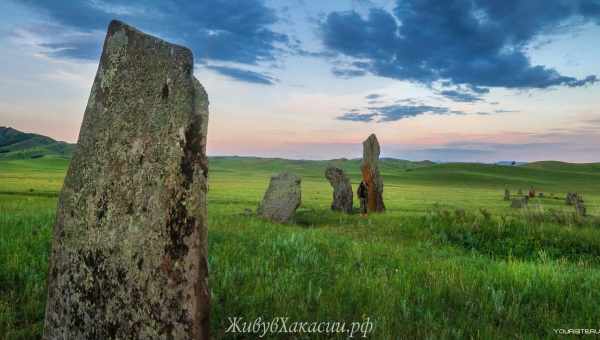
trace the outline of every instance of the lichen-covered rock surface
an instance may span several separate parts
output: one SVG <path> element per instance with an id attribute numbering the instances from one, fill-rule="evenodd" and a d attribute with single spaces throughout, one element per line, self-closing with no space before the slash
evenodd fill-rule
<path id="1" fill-rule="evenodd" d="M 269 185 L 261 202 L 258 209 L 258 215 L 269 220 L 280 223 L 287 223 L 291 221 L 296 210 L 301 204 L 301 178 L 291 173 L 284 172 L 271 177 Z"/>
<path id="2" fill-rule="evenodd" d="M 71 163 L 59 198 L 48 278 L 49 286 L 44 339 L 207 339 L 209 326 L 209 294 L 207 280 L 207 229 L 206 220 L 207 160 L 205 151 L 208 117 L 208 102 L 206 92 L 193 76 L 193 56 L 189 49 L 162 41 L 114 20 L 109 26 L 99 66 L 82 123 L 77 148 Z"/>
<path id="3" fill-rule="evenodd" d="M 363 181 L 367 184 L 368 195 L 367 202 L 367 208 L 369 212 L 383 212 L 385 209 L 383 198 L 383 180 L 380 174 L 378 166 L 380 151 L 380 146 L 375 134 L 371 134 L 363 143 L 363 157 L 361 165 L 361 169 Z"/>
<path id="4" fill-rule="evenodd" d="M 513 198 L 512 197 L 511 206 L 513 208 L 518 208 L 516 209 L 526 208 L 528 204 L 528 196 L 521 196 L 523 197 Z"/>
<path id="5" fill-rule="evenodd" d="M 333 199 L 331 207 L 332 210 L 348 213 L 351 213 L 353 209 L 353 193 L 350 181 L 349 179 L 343 170 L 334 166 L 329 166 L 325 172 L 325 176 L 333 188 Z"/>

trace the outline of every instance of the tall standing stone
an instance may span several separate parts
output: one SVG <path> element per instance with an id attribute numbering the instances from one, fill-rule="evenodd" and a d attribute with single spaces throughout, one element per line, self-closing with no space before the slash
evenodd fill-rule
<path id="1" fill-rule="evenodd" d="M 380 175 L 378 166 L 380 151 L 380 146 L 376 137 L 375 134 L 371 134 L 363 143 L 363 157 L 361 165 L 361 169 L 363 181 L 367 184 L 368 191 L 367 208 L 369 212 L 382 212 L 386 209 L 383 200 L 383 181 Z"/>
<path id="2" fill-rule="evenodd" d="M 193 56 L 189 49 L 162 41 L 114 20 L 109 26 L 100 62 L 83 119 L 76 151 L 70 165 L 59 200 L 49 271 L 49 286 L 44 339 L 209 339 L 209 293 L 207 279 L 207 219 L 206 200 L 208 164 L 205 151 L 208 117 L 208 100 L 205 91 L 193 75 Z"/>
<path id="3" fill-rule="evenodd" d="M 275 222 L 282 223 L 290 222 L 293 217 L 296 210 L 301 204 L 301 178 L 291 173 L 284 172 L 271 177 L 269 185 L 259 206 L 257 211 L 258 215 Z"/>
<path id="4" fill-rule="evenodd" d="M 353 193 L 350 181 L 345 172 L 341 169 L 330 165 L 325 172 L 325 176 L 333 188 L 333 201 L 331 207 L 332 210 L 348 213 L 352 213 L 353 205 Z"/>

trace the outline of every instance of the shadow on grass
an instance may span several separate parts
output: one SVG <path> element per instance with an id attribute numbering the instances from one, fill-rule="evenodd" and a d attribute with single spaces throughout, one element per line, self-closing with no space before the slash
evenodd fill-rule
<path id="1" fill-rule="evenodd" d="M 333 211 L 328 208 L 303 208 L 305 207 L 298 209 L 294 217 L 295 224 L 305 227 L 313 228 L 314 227 L 322 227 L 328 225 L 337 225 L 347 223 L 353 223 L 356 218 L 361 216 L 356 208 L 351 215 L 340 212 Z"/>
<path id="2" fill-rule="evenodd" d="M 0 195 L 22 196 L 41 197 L 53 198 L 58 197 L 59 193 L 60 192 L 52 191 L 53 192 L 45 191 L 35 191 L 31 188 L 30 191 L 0 191 Z"/>

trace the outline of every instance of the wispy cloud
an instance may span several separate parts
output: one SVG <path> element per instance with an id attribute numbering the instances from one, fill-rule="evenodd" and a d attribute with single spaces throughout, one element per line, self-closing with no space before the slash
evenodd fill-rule
<path id="1" fill-rule="evenodd" d="M 366 73 L 364 70 L 356 69 L 338 68 L 334 68 L 333 67 L 332 72 L 335 76 L 342 78 L 350 78 L 362 76 L 366 75 Z"/>
<path id="2" fill-rule="evenodd" d="M 427 114 L 440 115 L 461 115 L 466 113 L 458 110 L 452 110 L 447 107 L 441 107 L 426 105 L 414 105 L 392 104 L 391 105 L 377 106 L 371 106 L 362 111 L 355 109 L 345 113 L 337 118 L 339 120 L 362 122 L 367 122 L 376 121 L 381 123 L 386 122 L 391 122 Z"/>
<path id="3" fill-rule="evenodd" d="M 336 118 L 339 120 L 349 121 L 360 122 L 370 122 L 374 120 L 378 115 L 377 113 L 367 113 L 351 112 L 347 112 L 342 115 Z"/>
<path id="4" fill-rule="evenodd" d="M 439 92 L 439 94 L 443 96 L 456 102 L 461 102 L 470 103 L 483 101 L 479 95 L 467 92 L 462 92 L 455 90 L 444 90 Z"/>
<path id="5" fill-rule="evenodd" d="M 234 67 L 224 66 L 206 65 L 205 68 L 218 72 L 218 73 L 233 79 L 246 82 L 265 85 L 274 85 L 279 79 L 274 78 L 269 75 L 248 70 Z"/>

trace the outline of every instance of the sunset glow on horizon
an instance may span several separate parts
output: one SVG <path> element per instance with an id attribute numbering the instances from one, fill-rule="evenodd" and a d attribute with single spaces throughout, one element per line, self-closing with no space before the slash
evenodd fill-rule
<path id="1" fill-rule="evenodd" d="M 73 3 L 66 1 L 45 2 L 8 0 L 2 4 L 0 31 L 0 74 L 0 125 L 75 143 L 97 65 L 107 23 L 115 17 L 161 38 L 192 48 L 196 63 L 195 74 L 209 94 L 210 121 L 207 146 L 209 155 L 231 155 L 313 159 L 356 158 L 362 155 L 361 143 L 371 132 L 376 134 L 382 146 L 382 156 L 416 160 L 484 162 L 554 160 L 574 162 L 600 162 L 600 88 L 596 76 L 600 76 L 600 5 L 591 1 L 446 1 L 330 1 L 318 3 L 306 1 L 196 1 L 174 1 L 172 6 L 140 1 L 98 0 Z M 220 8 L 219 15 L 206 15 L 206 8 Z M 529 18 L 514 25 L 516 18 Z"/>

